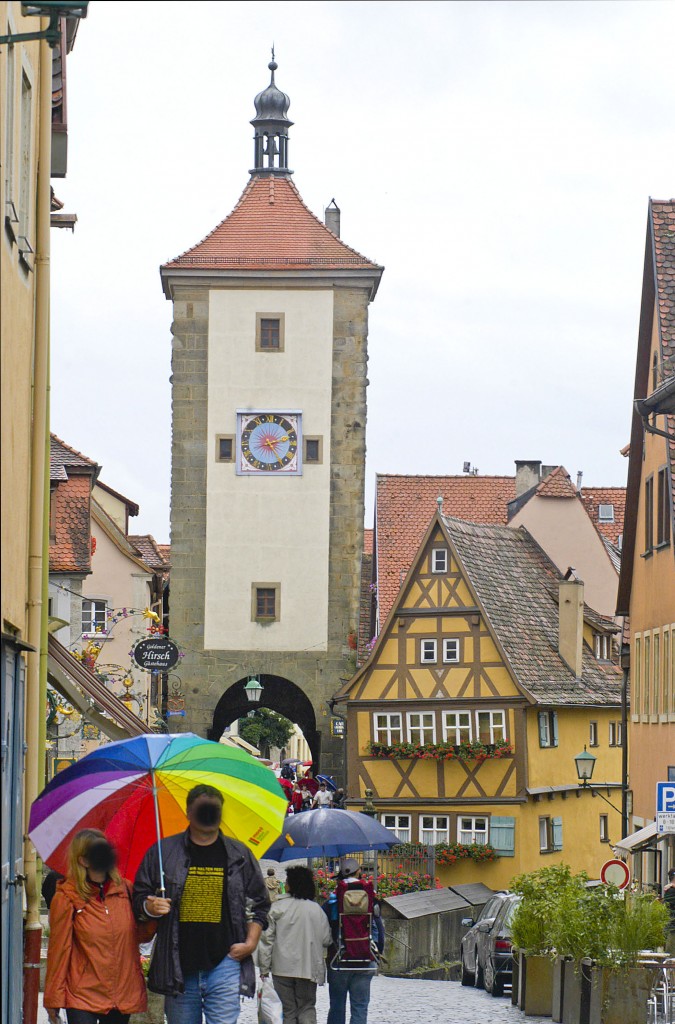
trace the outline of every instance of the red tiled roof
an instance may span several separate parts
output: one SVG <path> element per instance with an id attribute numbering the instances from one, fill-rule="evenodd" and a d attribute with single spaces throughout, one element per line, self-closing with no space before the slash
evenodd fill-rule
<path id="1" fill-rule="evenodd" d="M 49 572 L 68 572 L 89 573 L 91 568 L 90 502 L 92 479 L 88 474 L 74 474 L 54 489 L 51 496 L 51 521 L 53 541 L 49 544 Z"/>
<path id="2" fill-rule="evenodd" d="M 515 478 L 511 476 L 432 476 L 378 475 L 376 490 L 376 545 L 379 625 L 383 624 L 393 604 L 437 505 L 438 496 L 443 497 L 443 514 L 475 523 L 502 525 L 507 524 L 507 503 L 515 498 Z"/>
<path id="3" fill-rule="evenodd" d="M 379 267 L 340 240 L 306 206 L 292 180 L 288 177 L 252 176 L 233 212 L 199 243 L 163 266 L 162 270 L 191 269 L 222 269 L 226 268 L 286 270 L 289 266 L 295 269 L 367 269 L 379 271 Z"/>
<path id="4" fill-rule="evenodd" d="M 158 543 L 157 547 L 162 557 L 166 563 L 170 563 L 171 544 L 162 544 Z"/>
<path id="5" fill-rule="evenodd" d="M 50 481 L 56 484 L 50 495 L 50 531 L 49 572 L 68 572 L 89 573 L 91 569 L 91 548 L 90 507 L 91 491 L 99 471 L 97 463 L 65 443 L 55 435 L 50 434 Z"/>
<path id="6" fill-rule="evenodd" d="M 601 535 L 613 544 L 617 546 L 619 537 L 624 531 L 624 523 L 626 499 L 626 487 L 587 487 L 583 486 L 580 496 L 589 516 Z M 614 506 L 614 522 L 603 522 L 598 519 L 598 507 L 602 504 Z"/>
<path id="7" fill-rule="evenodd" d="M 374 530 L 371 528 L 365 528 L 364 531 L 364 555 L 372 555 L 373 551 L 373 540 Z"/>
<path id="8" fill-rule="evenodd" d="M 128 535 L 127 539 L 131 545 L 135 548 L 143 560 L 150 568 L 163 571 L 168 568 L 166 561 L 159 548 L 160 548 L 152 535 Z"/>
<path id="9" fill-rule="evenodd" d="M 547 476 L 538 485 L 536 492 L 539 497 L 550 498 L 576 498 L 576 490 L 572 484 L 568 473 L 563 466 L 558 466 Z"/>

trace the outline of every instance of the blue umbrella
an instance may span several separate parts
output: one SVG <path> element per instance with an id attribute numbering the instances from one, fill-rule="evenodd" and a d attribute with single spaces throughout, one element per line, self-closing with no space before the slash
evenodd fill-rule
<path id="1" fill-rule="evenodd" d="M 322 775 L 316 775 L 315 778 L 320 783 L 325 783 L 328 789 L 334 792 L 337 788 L 336 784 L 333 778 L 328 776 Z"/>
<path id="2" fill-rule="evenodd" d="M 387 850 L 401 843 L 395 834 L 375 820 L 362 813 L 329 808 L 321 808 L 311 811 L 285 817 L 281 837 L 264 853 L 264 858 L 281 862 L 295 859 L 328 857 L 333 858 L 364 850 Z"/>

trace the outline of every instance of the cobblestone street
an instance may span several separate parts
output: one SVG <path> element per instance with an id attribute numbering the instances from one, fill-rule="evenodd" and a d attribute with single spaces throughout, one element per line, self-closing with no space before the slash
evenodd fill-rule
<path id="1" fill-rule="evenodd" d="M 529 1024 L 541 1024 L 546 1018 L 534 1017 L 525 1018 L 519 1010 L 513 1007 L 508 997 L 495 999 L 483 991 L 463 987 L 457 982 L 429 981 L 376 977 L 373 982 L 368 1024 L 517 1024 L 522 1024 L 526 1019 Z M 258 1024 L 256 1000 L 244 1000 L 239 1024 Z M 324 986 L 318 989 L 317 1012 L 318 1024 L 325 1024 L 328 1008 L 328 987 Z M 37 1024 L 47 1024 L 47 1016 L 41 1006 Z"/>

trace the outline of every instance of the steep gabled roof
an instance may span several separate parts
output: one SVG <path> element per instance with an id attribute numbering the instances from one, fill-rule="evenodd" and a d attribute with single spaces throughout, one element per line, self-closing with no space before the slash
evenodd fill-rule
<path id="1" fill-rule="evenodd" d="M 552 498 L 576 498 L 577 494 L 576 490 L 565 467 L 561 465 L 557 467 L 540 481 L 536 488 L 535 492 L 539 497 Z"/>
<path id="2" fill-rule="evenodd" d="M 65 443 L 62 439 L 61 439 L 51 432 L 50 437 L 50 469 L 58 469 L 58 467 L 67 467 L 75 470 L 79 469 L 91 472 L 98 472 L 99 468 L 97 463 Z"/>
<path id="3" fill-rule="evenodd" d="M 181 255 L 163 265 L 162 272 L 185 269 L 222 271 L 227 269 L 287 271 L 309 269 L 332 270 L 368 270 L 379 274 L 382 268 L 348 246 L 329 230 L 307 207 L 290 177 L 253 175 L 231 214 L 218 224 L 216 228 L 200 242 Z"/>
<path id="4" fill-rule="evenodd" d="M 168 567 L 166 560 L 153 536 L 149 534 L 145 535 L 128 535 L 128 541 L 136 550 L 146 564 L 157 571 L 162 572 L 166 571 Z"/>
<path id="5" fill-rule="evenodd" d="M 576 680 L 558 652 L 558 583 L 563 578 L 555 566 L 524 528 L 476 525 L 442 515 L 442 521 L 460 564 L 494 631 L 518 683 L 540 703 L 560 705 L 619 705 L 622 675 L 618 666 L 602 666 L 588 647 L 584 644 L 582 676 Z M 611 627 L 608 620 L 586 607 L 585 616 L 593 625 Z"/>
<path id="6" fill-rule="evenodd" d="M 515 497 L 515 478 L 511 476 L 421 476 L 388 474 L 376 476 L 376 509 L 375 550 L 379 625 L 382 626 L 397 596 L 433 513 L 439 496 L 443 498 L 443 509 L 448 514 L 474 522 L 507 524 L 507 503 Z"/>
<path id="7" fill-rule="evenodd" d="M 654 318 L 656 312 L 660 352 L 657 385 L 675 373 L 675 200 L 661 201 L 650 200 L 649 205 L 634 389 L 634 399 L 643 400 L 652 391 L 650 357 Z M 639 412 L 633 407 L 622 562 L 617 603 L 617 614 L 629 614 L 635 552 L 639 496 L 642 479 L 642 461 L 644 426 Z M 670 439 L 665 443 L 669 459 L 671 495 L 671 537 L 675 531 L 675 415 L 665 417 Z"/>
<path id="8" fill-rule="evenodd" d="M 626 502 L 626 487 L 583 487 L 580 493 L 580 497 L 590 518 L 603 538 L 614 545 L 618 545 L 619 537 L 624 533 L 624 526 Z M 614 510 L 614 520 L 610 522 L 599 518 L 599 505 L 612 505 Z"/>

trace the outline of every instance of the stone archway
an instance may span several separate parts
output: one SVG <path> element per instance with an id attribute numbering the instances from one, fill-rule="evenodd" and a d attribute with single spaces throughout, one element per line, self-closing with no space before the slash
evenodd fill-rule
<path id="1" fill-rule="evenodd" d="M 244 688 L 250 677 L 244 677 L 228 688 L 221 696 L 214 710 L 212 726 L 207 738 L 217 741 L 227 726 L 238 719 L 244 717 L 255 707 L 264 707 L 283 715 L 300 727 L 310 747 L 312 758 L 316 772 L 320 767 L 321 745 L 321 733 L 317 728 L 316 718 L 313 705 L 302 689 L 284 677 L 259 673 L 258 678 L 263 688 L 259 703 L 253 704 L 248 701 Z"/>

